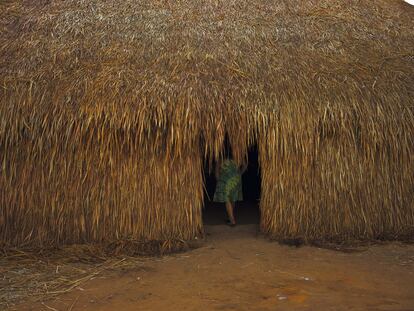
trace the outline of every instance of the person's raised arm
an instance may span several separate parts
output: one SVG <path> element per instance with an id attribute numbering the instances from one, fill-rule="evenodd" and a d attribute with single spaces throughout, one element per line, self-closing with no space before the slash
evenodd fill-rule
<path id="1" fill-rule="evenodd" d="M 241 174 L 244 174 L 248 167 L 248 162 L 246 162 L 241 166 L 240 170 Z"/>

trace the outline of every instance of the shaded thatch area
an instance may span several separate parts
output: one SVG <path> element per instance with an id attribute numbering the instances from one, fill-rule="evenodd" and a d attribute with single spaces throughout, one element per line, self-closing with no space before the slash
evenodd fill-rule
<path id="1" fill-rule="evenodd" d="M 400 238 L 414 230 L 414 43 L 414 9 L 401 1 L 278 1 L 244 0 L 146 1 L 74 1 L 0 1 L 0 207 L 0 237 L 4 245 L 55 245 L 77 242 L 98 242 L 122 239 L 151 240 L 191 239 L 202 231 L 201 214 L 203 195 L 203 161 L 219 156 L 224 137 L 228 134 L 237 160 L 242 161 L 248 146 L 258 143 L 262 174 L 261 229 L 275 237 L 303 237 L 307 239 L 347 239 Z"/>

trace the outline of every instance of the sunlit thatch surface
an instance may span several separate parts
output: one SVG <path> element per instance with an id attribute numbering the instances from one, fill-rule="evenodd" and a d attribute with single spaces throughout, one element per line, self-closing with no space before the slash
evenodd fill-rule
<path id="1" fill-rule="evenodd" d="M 298 1 L 225 0 L 161 1 L 133 0 L 79 1 L 0 1 L 0 7 L 0 207 L 0 232 L 3 243 L 15 245 L 34 244 L 44 245 L 88 241 L 103 241 L 123 238 L 168 240 L 193 238 L 201 229 L 202 181 L 202 160 L 218 155 L 225 133 L 229 134 L 237 158 L 241 159 L 248 145 L 256 141 L 259 145 L 263 179 L 261 205 L 263 230 L 275 236 L 300 236 L 311 239 L 400 237 L 410 232 L 414 224 L 414 116 L 414 9 L 401 1 Z"/>

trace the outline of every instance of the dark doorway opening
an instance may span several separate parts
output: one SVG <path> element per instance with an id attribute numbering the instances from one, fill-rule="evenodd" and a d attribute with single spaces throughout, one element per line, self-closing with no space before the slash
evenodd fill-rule
<path id="1" fill-rule="evenodd" d="M 259 224 L 260 220 L 260 215 L 259 202 L 261 190 L 261 179 L 258 155 L 258 149 L 256 144 L 248 151 L 248 168 L 242 176 L 243 200 L 242 202 L 237 202 L 235 206 L 235 216 L 237 223 L 241 225 L 246 224 Z M 216 184 L 216 179 L 214 175 L 214 169 L 215 163 L 213 163 L 213 168 L 210 173 L 206 162 L 204 169 L 205 189 L 204 199 L 203 222 L 206 225 L 224 225 L 227 218 L 227 216 L 224 203 L 219 203 L 213 202 L 213 200 Z"/>

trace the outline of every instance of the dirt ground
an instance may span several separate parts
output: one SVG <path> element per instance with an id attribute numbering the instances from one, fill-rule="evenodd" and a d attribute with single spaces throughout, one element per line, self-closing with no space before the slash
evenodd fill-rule
<path id="1" fill-rule="evenodd" d="M 400 243 L 389 243 L 361 248 L 351 253 L 305 246 L 299 248 L 281 245 L 267 240 L 258 234 L 256 225 L 247 224 L 232 228 L 222 225 L 206 225 L 207 238 L 202 247 L 188 252 L 150 259 L 127 269 L 113 270 L 105 272 L 67 293 L 45 301 L 25 303 L 15 306 L 12 310 L 126 310 L 300 310 L 414 310 L 414 246 Z"/>

